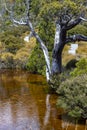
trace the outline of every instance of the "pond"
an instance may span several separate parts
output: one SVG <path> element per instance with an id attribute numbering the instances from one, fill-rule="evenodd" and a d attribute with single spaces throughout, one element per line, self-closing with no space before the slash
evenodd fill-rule
<path id="1" fill-rule="evenodd" d="M 73 121 L 73 123 L 68 121 L 66 116 L 64 115 L 62 115 L 62 110 L 56 108 L 56 102 L 57 96 L 54 94 L 48 94 L 47 89 L 46 79 L 39 75 L 34 75 L 24 71 L 6 70 L 4 70 L 0 72 L 0 130 L 86 130 L 86 127 L 83 122 L 83 124 L 79 124 L 75 125 Z"/>

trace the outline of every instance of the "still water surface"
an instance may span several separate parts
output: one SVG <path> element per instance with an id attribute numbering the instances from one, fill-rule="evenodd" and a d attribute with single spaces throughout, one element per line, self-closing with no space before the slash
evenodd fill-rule
<path id="1" fill-rule="evenodd" d="M 48 94 L 46 90 L 47 86 L 45 79 L 42 76 L 38 75 L 29 74 L 28 72 L 20 71 L 2 71 L 4 72 L 0 72 L 0 130 L 86 130 L 86 126 L 82 124 L 78 125 L 76 125 L 73 123 L 68 122 L 66 116 L 62 115 L 61 116 L 62 111 L 61 109 L 57 109 L 55 103 L 56 105 L 56 99 L 57 99 L 56 95 L 52 94 Z"/>

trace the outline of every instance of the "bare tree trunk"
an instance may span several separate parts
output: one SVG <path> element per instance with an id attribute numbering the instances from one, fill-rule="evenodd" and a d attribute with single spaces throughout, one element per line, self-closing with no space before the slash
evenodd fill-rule
<path id="1" fill-rule="evenodd" d="M 28 18 L 28 25 L 33 35 L 37 40 L 39 42 L 43 52 L 45 58 L 46 64 L 46 75 L 47 81 L 50 81 L 51 70 L 50 65 L 49 53 L 47 48 L 39 36 L 34 30 L 32 24 Z"/>
<path id="2" fill-rule="evenodd" d="M 65 35 L 66 37 L 66 31 L 64 34 L 63 30 L 62 30 L 60 25 L 58 24 L 56 24 L 56 28 L 55 39 L 54 44 L 53 55 L 52 59 L 53 57 L 52 62 L 52 67 L 51 71 L 52 75 L 56 74 L 61 73 L 62 69 L 62 53 L 65 43 L 62 38 L 64 36 L 66 39 Z"/>

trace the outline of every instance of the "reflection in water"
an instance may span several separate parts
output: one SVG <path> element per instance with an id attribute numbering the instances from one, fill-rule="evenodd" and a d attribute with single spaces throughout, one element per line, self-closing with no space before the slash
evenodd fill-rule
<path id="1" fill-rule="evenodd" d="M 62 110 L 60 109 L 56 109 L 55 105 L 56 101 L 56 95 L 52 95 L 46 94 L 45 89 L 47 87 L 45 81 L 45 80 L 42 76 L 29 74 L 27 72 L 15 71 L 6 71 L 0 74 L 0 130 L 77 130 L 86 130 L 84 125 L 78 125 L 76 128 L 74 124 L 67 123 L 66 116 L 64 116 L 64 115 L 60 117 Z"/>
<path id="2" fill-rule="evenodd" d="M 50 96 L 51 95 L 47 94 L 46 99 L 46 113 L 44 119 L 44 125 L 45 127 L 48 123 L 50 115 L 50 106 L 51 108 L 49 100 Z"/>

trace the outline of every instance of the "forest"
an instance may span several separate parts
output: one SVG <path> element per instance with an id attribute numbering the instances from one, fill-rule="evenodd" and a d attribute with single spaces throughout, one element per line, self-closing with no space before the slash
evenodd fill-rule
<path id="1" fill-rule="evenodd" d="M 38 74 L 43 76 L 46 80 L 49 89 L 48 93 L 57 95 L 57 100 L 55 106 L 63 109 L 65 114 L 66 114 L 70 117 L 75 119 L 76 121 L 82 119 L 87 123 L 87 65 L 87 4 L 86 0 L 0 0 L 0 70 L 7 70 L 5 69 L 14 70 L 21 70 L 26 71 L 32 74 Z M 76 49 L 72 48 L 76 46 L 78 47 Z"/>

